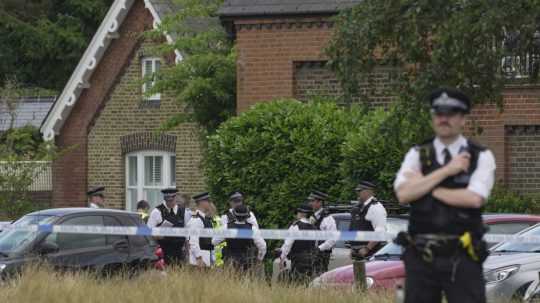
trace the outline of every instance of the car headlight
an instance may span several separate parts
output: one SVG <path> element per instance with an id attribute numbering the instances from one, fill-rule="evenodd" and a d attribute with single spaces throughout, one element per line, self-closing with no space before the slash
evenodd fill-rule
<path id="1" fill-rule="evenodd" d="M 495 269 L 488 271 L 484 273 L 484 277 L 486 281 L 486 283 L 497 283 L 503 281 L 507 279 L 519 270 L 519 265 L 512 265 L 514 266 L 509 266 Z"/>
<path id="2" fill-rule="evenodd" d="M 372 277 L 366 277 L 366 285 L 368 289 L 372 287 L 375 281 L 374 280 Z"/>

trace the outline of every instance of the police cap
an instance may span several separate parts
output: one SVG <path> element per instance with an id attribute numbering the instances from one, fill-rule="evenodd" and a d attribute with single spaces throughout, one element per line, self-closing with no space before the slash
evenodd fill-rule
<path id="1" fill-rule="evenodd" d="M 103 186 L 98 186 L 100 187 L 95 187 L 90 189 L 87 193 L 87 196 L 91 197 L 92 196 L 102 196 L 104 195 L 105 187 Z"/>
<path id="2" fill-rule="evenodd" d="M 355 191 L 360 192 L 358 191 L 368 190 L 372 190 L 376 188 L 376 185 L 373 183 L 369 181 L 362 181 L 356 186 Z"/>
<path id="3" fill-rule="evenodd" d="M 203 192 L 205 193 L 201 193 L 194 196 L 191 198 L 197 203 L 198 203 L 202 201 L 208 201 L 210 198 L 210 196 L 208 192 Z"/>
<path id="4" fill-rule="evenodd" d="M 436 114 L 443 114 L 460 113 L 467 114 L 470 112 L 471 104 L 470 98 L 462 92 L 454 89 L 442 88 L 443 89 L 438 89 L 431 93 L 429 98 L 432 112 Z"/>

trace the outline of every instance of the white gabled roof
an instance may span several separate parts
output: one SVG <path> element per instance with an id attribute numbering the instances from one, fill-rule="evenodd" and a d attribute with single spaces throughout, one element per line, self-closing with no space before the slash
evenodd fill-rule
<path id="1" fill-rule="evenodd" d="M 115 0 L 109 10 L 94 36 L 59 97 L 49 112 L 40 129 L 44 140 L 49 141 L 54 139 L 61 129 L 65 121 L 78 100 L 80 95 L 85 88 L 89 88 L 89 80 L 112 40 L 118 36 L 117 32 L 131 8 L 136 0 Z M 144 0 L 145 6 L 151 13 L 154 19 L 154 28 L 162 21 L 162 8 L 156 6 L 161 5 L 159 1 L 153 0 Z M 176 50 L 176 61 L 182 60 L 180 54 Z M 172 44 L 172 38 L 166 34 L 167 41 Z"/>

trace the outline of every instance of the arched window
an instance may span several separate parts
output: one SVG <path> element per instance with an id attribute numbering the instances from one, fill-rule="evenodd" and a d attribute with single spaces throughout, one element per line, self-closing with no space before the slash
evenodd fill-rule
<path id="1" fill-rule="evenodd" d="M 135 211 L 137 202 L 143 199 L 148 201 L 152 208 L 158 205 L 162 200 L 161 189 L 176 186 L 176 157 L 174 153 L 161 151 L 139 151 L 126 154 L 126 210 Z"/>

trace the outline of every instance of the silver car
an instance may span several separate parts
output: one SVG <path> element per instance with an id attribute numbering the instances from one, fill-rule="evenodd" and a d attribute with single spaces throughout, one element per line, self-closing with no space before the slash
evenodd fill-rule
<path id="1" fill-rule="evenodd" d="M 507 302 L 513 299 L 518 299 L 522 298 L 530 284 L 538 278 L 538 273 L 540 270 L 540 243 L 521 243 L 512 241 L 508 241 L 494 246 L 491 250 L 490 255 L 484 264 L 484 275 L 486 282 L 486 292 L 487 298 L 489 303 L 502 302 Z M 521 232 L 517 235 L 528 236 L 540 236 L 540 224 L 536 225 Z"/>

